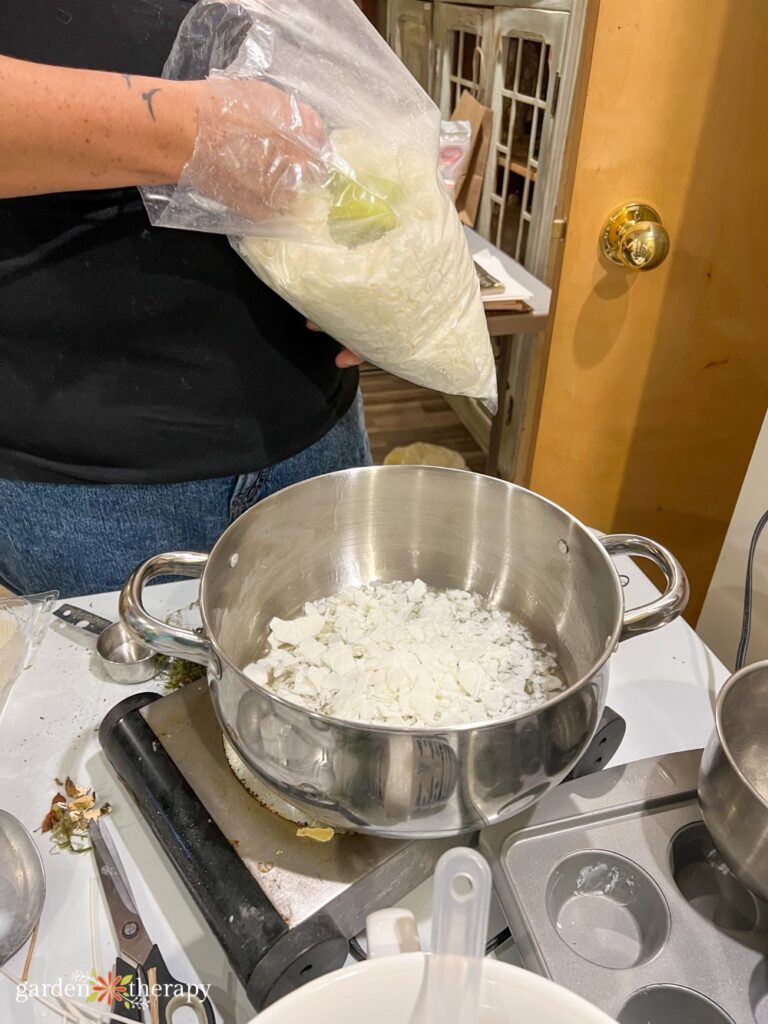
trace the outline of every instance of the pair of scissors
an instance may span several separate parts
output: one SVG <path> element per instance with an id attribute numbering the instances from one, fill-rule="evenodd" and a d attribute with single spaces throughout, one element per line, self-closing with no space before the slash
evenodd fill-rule
<path id="1" fill-rule="evenodd" d="M 117 938 L 119 951 L 115 967 L 115 979 L 131 975 L 146 985 L 144 998 L 131 998 L 137 987 L 129 985 L 127 991 L 114 995 L 110 1012 L 141 1024 L 172 1024 L 175 1012 L 185 1007 L 191 1009 L 201 1024 L 216 1024 L 211 1001 L 197 992 L 194 987 L 179 982 L 171 976 L 157 946 L 149 938 L 137 909 L 124 869 L 110 837 L 99 820 L 92 820 L 88 826 L 99 876 Z M 150 1015 L 144 1016 L 147 1008 Z"/>

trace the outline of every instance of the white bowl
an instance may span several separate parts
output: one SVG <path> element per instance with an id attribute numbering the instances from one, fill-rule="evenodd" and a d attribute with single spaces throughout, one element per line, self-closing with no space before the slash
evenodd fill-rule
<path id="1" fill-rule="evenodd" d="M 425 959 L 425 953 L 409 953 L 371 960 L 330 973 L 289 994 L 260 1013 L 250 1024 L 296 1024 L 303 1021 L 320 1024 L 408 1024 L 418 997 Z M 482 1008 L 478 1018 L 479 1024 L 616 1024 L 606 1014 L 566 989 L 536 974 L 492 959 L 485 959 L 483 968 Z"/>

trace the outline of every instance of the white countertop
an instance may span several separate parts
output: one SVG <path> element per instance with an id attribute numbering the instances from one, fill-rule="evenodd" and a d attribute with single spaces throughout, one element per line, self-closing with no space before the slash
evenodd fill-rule
<path id="1" fill-rule="evenodd" d="M 131 693 L 131 689 L 108 681 L 91 669 L 87 640 L 71 636 L 72 630 L 58 623 L 48 630 L 34 664 L 18 678 L 0 718 L 0 748 L 3 752 L 0 779 L 0 805 L 17 816 L 32 831 L 40 826 L 56 787 L 53 778 L 69 775 L 79 783 L 94 786 L 100 800 L 108 800 L 114 807 L 109 824 L 128 873 L 148 933 L 161 949 L 171 973 L 182 982 L 212 984 L 211 997 L 222 1022 L 244 1024 L 254 1013 L 214 937 L 101 752 L 96 728 L 108 710 Z M 627 720 L 627 733 L 613 764 L 704 745 L 712 727 L 714 697 L 728 672 L 683 621 L 623 644 L 614 658 L 608 703 Z M 29 980 L 37 984 L 69 981 L 92 970 L 91 899 L 96 899 L 96 968 L 103 973 L 113 968 L 115 948 L 90 854 L 55 853 L 47 835 L 34 835 L 44 860 L 48 890 Z M 0 976 L 0 1022 L 53 1024 L 60 1018 L 31 1001 L 17 1004 L 14 985 Z M 189 604 L 197 597 L 197 582 L 186 581 L 151 588 L 147 593 L 150 610 L 167 613 Z M 631 579 L 626 591 L 628 605 L 637 605 L 654 597 L 654 587 L 627 559 L 616 563 Z M 415 911 L 424 938 L 428 937 L 431 882 L 426 882 L 402 903 Z M 110 618 L 117 615 L 117 594 L 105 594 L 72 602 Z M 26 954 L 26 947 L 5 965 L 16 976 L 21 975 Z M 144 690 L 162 690 L 161 683 L 140 684 Z M 491 928 L 499 924 L 497 908 Z"/>

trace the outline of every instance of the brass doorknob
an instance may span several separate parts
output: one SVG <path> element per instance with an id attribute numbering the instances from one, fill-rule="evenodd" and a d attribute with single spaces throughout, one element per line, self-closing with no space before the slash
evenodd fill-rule
<path id="1" fill-rule="evenodd" d="M 613 262 L 627 269 L 650 270 L 661 264 L 668 254 L 670 243 L 669 236 L 656 209 L 641 203 L 626 203 L 613 211 L 603 226 L 601 245 L 604 255 Z"/>

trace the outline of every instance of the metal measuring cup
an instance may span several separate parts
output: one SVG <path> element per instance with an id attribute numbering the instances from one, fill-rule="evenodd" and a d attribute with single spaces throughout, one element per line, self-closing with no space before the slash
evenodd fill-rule
<path id="1" fill-rule="evenodd" d="M 122 621 L 112 622 L 91 612 L 70 604 L 63 604 L 52 613 L 59 619 L 96 637 L 96 653 L 110 678 L 119 683 L 134 684 L 145 682 L 157 674 L 157 658 L 155 652 L 141 643 Z"/>

